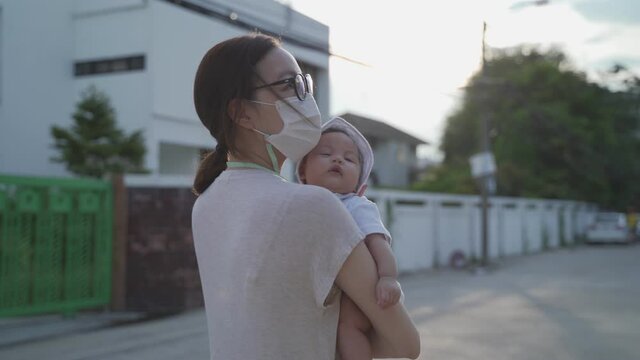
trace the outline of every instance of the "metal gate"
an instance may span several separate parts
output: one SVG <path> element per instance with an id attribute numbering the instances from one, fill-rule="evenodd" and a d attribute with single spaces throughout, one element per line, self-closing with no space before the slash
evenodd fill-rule
<path id="1" fill-rule="evenodd" d="M 111 294 L 112 192 L 110 182 L 94 180 L 0 176 L 0 317 L 53 312 L 72 313 L 81 309 L 109 304 Z"/>

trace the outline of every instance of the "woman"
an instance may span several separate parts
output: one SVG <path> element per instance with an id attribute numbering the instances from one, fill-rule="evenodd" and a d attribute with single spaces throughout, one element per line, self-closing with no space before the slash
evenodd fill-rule
<path id="1" fill-rule="evenodd" d="M 317 144 L 320 134 L 320 115 L 313 98 L 311 78 L 303 75 L 295 59 L 271 37 L 255 34 L 231 39 L 218 44 L 206 53 L 197 71 L 194 87 L 194 102 L 199 118 L 218 143 L 215 150 L 202 161 L 194 183 L 194 192 L 199 195 L 192 213 L 194 241 L 205 301 L 212 359 L 334 359 L 339 309 L 339 289 L 347 293 L 373 323 L 372 347 L 376 357 L 418 357 L 420 337 L 401 303 L 384 310 L 376 304 L 374 288 L 377 280 L 375 263 L 362 241 L 364 237 L 340 201 L 327 190 L 319 187 L 290 183 L 279 177 L 279 170 L 286 157 L 298 160 Z"/>

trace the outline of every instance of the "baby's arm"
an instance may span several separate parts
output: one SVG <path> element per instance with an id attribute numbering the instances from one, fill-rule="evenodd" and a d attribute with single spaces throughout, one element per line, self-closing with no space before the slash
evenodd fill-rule
<path id="1" fill-rule="evenodd" d="M 396 261 L 389 243 L 383 234 L 377 233 L 366 235 L 365 242 L 376 264 L 379 278 L 376 288 L 376 295 L 378 304 L 384 308 L 397 303 L 401 294 L 400 286 L 396 279 L 398 275 Z"/>

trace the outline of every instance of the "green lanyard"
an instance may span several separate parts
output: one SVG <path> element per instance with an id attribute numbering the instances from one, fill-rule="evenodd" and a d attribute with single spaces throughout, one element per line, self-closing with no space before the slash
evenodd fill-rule
<path id="1" fill-rule="evenodd" d="M 227 167 L 230 168 L 251 168 L 263 170 L 273 173 L 279 176 L 281 174 L 279 174 L 271 169 L 268 168 L 257 164 L 256 163 L 246 162 L 227 162 Z"/>
<path id="2" fill-rule="evenodd" d="M 231 161 L 227 162 L 227 168 L 251 168 L 263 170 L 273 173 L 276 175 L 280 176 L 280 170 L 277 159 L 273 150 L 272 146 L 269 142 L 266 146 L 270 159 L 272 163 L 273 169 L 268 168 L 258 164 L 250 162 L 239 162 Z"/>

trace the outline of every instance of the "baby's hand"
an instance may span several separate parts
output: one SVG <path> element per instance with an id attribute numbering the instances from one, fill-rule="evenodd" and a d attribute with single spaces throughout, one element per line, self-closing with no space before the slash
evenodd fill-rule
<path id="1" fill-rule="evenodd" d="M 386 308 L 397 303 L 399 301 L 401 294 L 401 289 L 400 285 L 395 278 L 386 276 L 380 278 L 377 283 L 376 288 L 376 292 L 377 304 L 383 308 Z"/>

